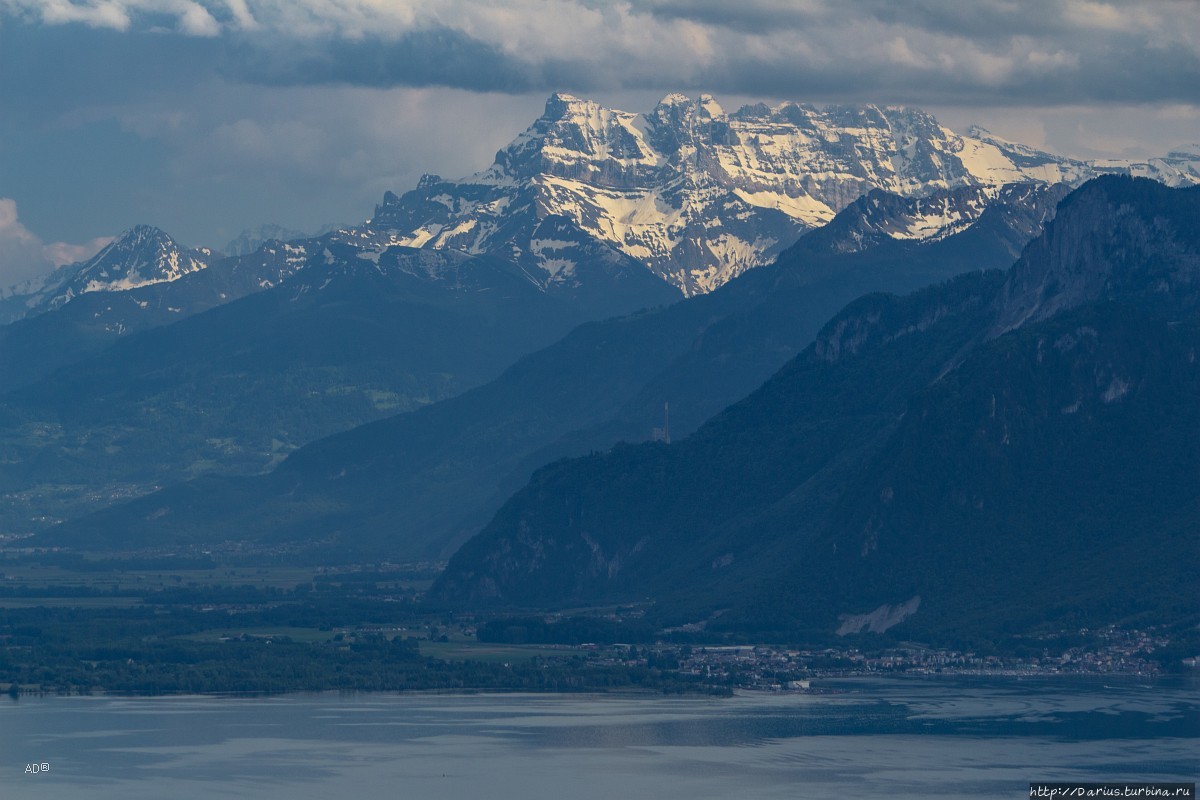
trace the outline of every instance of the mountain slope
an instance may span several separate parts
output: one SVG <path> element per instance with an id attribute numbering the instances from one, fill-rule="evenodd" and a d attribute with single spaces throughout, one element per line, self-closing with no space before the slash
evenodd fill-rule
<path id="1" fill-rule="evenodd" d="M 279 283 L 304 263 L 303 251 L 285 246 L 268 247 L 243 258 L 223 258 L 206 250 L 185 250 L 160 229 L 138 226 L 125 233 L 89 261 L 63 268 L 49 277 L 39 290 L 22 296 L 22 318 L 0 328 L 0 392 L 10 391 L 33 382 L 66 365 L 83 360 L 131 334 L 166 325 Z"/>
<path id="2" fill-rule="evenodd" d="M 431 593 L 445 602 L 571 605 L 653 599 L 660 622 L 700 622 L 714 629 L 806 632 L 827 636 L 854 629 L 856 615 L 918 608 L 898 631 L 933 635 L 1026 630 L 1036 623 L 1073 625 L 1198 613 L 1196 600 L 1177 591 L 1199 565 L 1200 415 L 1196 411 L 1200 190 L 1171 190 L 1149 181 L 1101 179 L 1083 186 L 1061 204 L 1056 218 L 1007 275 L 972 275 L 906 298 L 865 297 L 828 323 L 814 344 L 754 393 L 681 442 L 623 448 L 543 468 L 452 561 Z"/>
<path id="3" fill-rule="evenodd" d="M 780 615 L 760 616 L 764 603 L 803 611 L 783 620 L 837 628 L 839 616 L 861 614 L 921 597 L 910 631 L 1027 630 L 1051 621 L 1070 628 L 1146 615 L 1146 621 L 1161 622 L 1171 614 L 1198 610 L 1195 595 L 1187 591 L 1200 561 L 1200 372 L 1194 365 L 1200 342 L 1200 322 L 1194 313 L 1176 323 L 1129 305 L 1100 303 L 1056 316 L 989 343 L 932 389 L 914 397 L 905 420 L 873 463 L 847 491 L 811 547 L 815 555 L 724 625 L 780 624 Z"/>
<path id="4" fill-rule="evenodd" d="M 985 334 L 988 303 L 1004 278 L 994 271 L 967 275 L 904 298 L 872 294 L 853 303 L 824 327 L 815 342 L 747 398 L 723 411 L 689 437 L 669 444 L 627 445 L 545 467 L 499 511 L 486 530 L 457 552 L 435 590 L 436 597 L 457 602 L 503 601 L 524 604 L 660 597 L 735 580 L 764 580 L 791 560 L 751 532 L 758 519 L 795 503 L 820 505 L 863 457 L 879 447 L 902 414 L 907 396 L 932 381 L 963 346 Z M 804 538 L 797 534 L 788 544 L 793 547 Z"/>

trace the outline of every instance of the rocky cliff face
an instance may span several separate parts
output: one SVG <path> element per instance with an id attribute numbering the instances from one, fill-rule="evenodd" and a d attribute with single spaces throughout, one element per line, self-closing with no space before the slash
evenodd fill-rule
<path id="1" fill-rule="evenodd" d="M 1036 239 L 1014 267 L 997 302 L 997 319 L 992 336 L 1114 294 L 1140 298 L 1145 302 L 1195 309 L 1200 297 L 1200 242 L 1197 238 L 1196 221 L 1200 213 L 1200 188 L 1165 194 L 1156 183 L 1105 176 L 1072 194 L 1059 211 L 1065 217 L 1049 224 L 1043 237 Z"/>

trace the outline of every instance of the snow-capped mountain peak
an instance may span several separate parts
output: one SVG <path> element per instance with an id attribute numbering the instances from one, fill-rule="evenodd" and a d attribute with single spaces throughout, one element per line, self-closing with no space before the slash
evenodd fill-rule
<path id="1" fill-rule="evenodd" d="M 710 291 L 742 272 L 772 261 L 780 252 L 878 189 L 892 197 L 857 209 L 851 231 L 837 239 L 839 247 L 866 247 L 880 238 L 931 241 L 971 227 L 997 202 L 1008 209 L 1030 202 L 1040 221 L 1048 212 L 1037 197 L 1018 198 L 1021 190 L 1000 187 L 1074 185 L 1096 175 L 1112 172 L 1153 177 L 1171 185 L 1200 184 L 1200 146 L 1182 147 L 1165 157 L 1143 161 L 1084 161 L 1056 156 L 973 127 L 961 136 L 918 108 L 868 105 L 751 104 L 730 113 L 711 95 L 668 94 L 646 113 L 631 113 L 559 91 L 547 99 L 543 113 L 501 150 L 487 169 L 454 181 L 427 173 L 403 197 L 389 191 L 366 226 L 333 230 L 329 243 L 351 247 L 350 263 L 379 265 L 381 255 L 391 247 L 454 250 L 470 255 L 493 254 L 514 263 L 536 284 L 547 290 L 583 285 L 589 275 L 622 275 L 637 262 L 689 295 Z M 179 280 L 219 260 L 219 253 L 182 248 L 160 229 L 137 225 L 92 258 L 0 294 L 0 321 L 55 308 L 83 294 L 120 291 Z M 259 288 L 269 287 L 317 257 L 294 231 L 266 225 L 228 244 L 229 254 L 247 261 L 237 269 L 257 275 Z"/>
<path id="2" fill-rule="evenodd" d="M 58 308 L 80 295 L 96 292 L 119 292 L 155 284 L 173 282 L 186 275 L 205 269 L 220 257 L 207 248 L 188 249 L 181 246 L 162 230 L 148 225 L 138 225 L 121 234 L 94 256 L 86 261 L 65 265 L 40 279 L 12 288 L 0 296 L 5 302 L 4 322 Z"/>
<path id="3" fill-rule="evenodd" d="M 42 302 L 48 308 L 56 308 L 77 295 L 92 292 L 122 291 L 152 284 L 174 281 L 185 275 L 207 268 L 214 259 L 213 252 L 207 249 L 190 250 L 182 247 L 161 229 L 147 225 L 138 225 L 126 231 L 89 260 L 67 268 L 62 280 Z"/>
<path id="4" fill-rule="evenodd" d="M 709 291 L 743 271 L 768 262 L 807 231 L 823 225 L 858 198 L 875 188 L 911 198 L 963 187 L 996 187 L 1016 183 L 1079 183 L 1101 171 L 1096 166 L 1004 140 L 976 127 L 960 136 L 920 109 L 867 105 L 818 107 L 793 103 L 748 105 L 729 113 L 710 95 L 667 94 L 649 113 L 630 113 L 561 92 L 549 97 L 542 115 L 502 149 L 488 169 L 455 181 L 426 175 L 412 193 L 386 196 L 372 223 L 396 232 L 397 240 L 414 247 L 457 248 L 474 253 L 502 251 L 548 216 L 563 216 L 586 234 L 615 247 L 690 294 Z M 1200 182 L 1186 153 L 1179 158 L 1146 167 L 1185 182 Z"/>
<path id="5" fill-rule="evenodd" d="M 641 172 L 658 164 L 655 152 L 646 140 L 646 124 L 640 115 L 608 109 L 594 102 L 557 92 L 547 100 L 544 113 L 524 132 L 498 153 L 491 168 L 462 181 L 502 184 L 531 179 L 544 174 L 575 180 L 585 180 L 599 186 L 622 187 L 636 181 Z"/>

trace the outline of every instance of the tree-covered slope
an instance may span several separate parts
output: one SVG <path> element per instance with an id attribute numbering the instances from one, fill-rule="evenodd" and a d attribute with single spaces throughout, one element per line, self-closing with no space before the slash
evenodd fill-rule
<path id="1" fill-rule="evenodd" d="M 481 535 L 460 549 L 432 593 L 443 602 L 556 606 L 650 599 L 661 622 L 696 622 L 734 630 L 846 632 L 890 616 L 923 633 L 1027 628 L 1039 622 L 1086 623 L 1197 612 L 1195 597 L 1185 586 L 1200 564 L 1200 439 L 1197 289 L 1200 285 L 1200 191 L 1169 189 L 1147 181 L 1111 178 L 1090 182 L 1063 202 L 1054 221 L 1008 274 L 969 276 L 905 298 L 868 297 L 851 305 L 826 326 L 815 342 L 757 391 L 678 443 L 623 447 L 546 467 L 500 511 Z"/>

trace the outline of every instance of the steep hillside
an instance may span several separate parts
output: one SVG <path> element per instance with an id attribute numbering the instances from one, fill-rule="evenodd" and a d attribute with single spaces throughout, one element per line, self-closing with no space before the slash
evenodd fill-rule
<path id="1" fill-rule="evenodd" d="M 898 630 L 933 635 L 1024 630 L 1037 623 L 1071 625 L 1197 613 L 1196 598 L 1178 590 L 1199 565 L 1200 415 L 1196 410 L 1200 247 L 1200 190 L 1171 190 L 1149 181 L 1109 178 L 1090 182 L 1067 198 L 1046 230 L 1009 273 L 965 277 L 906 298 L 870 297 L 854 303 L 825 327 L 818 340 L 757 391 L 680 442 L 626 447 L 545 467 L 454 558 L 432 594 L 446 602 L 563 605 L 654 599 L 658 620 L 738 630 L 805 631 L 832 637 L 917 610 Z"/>

